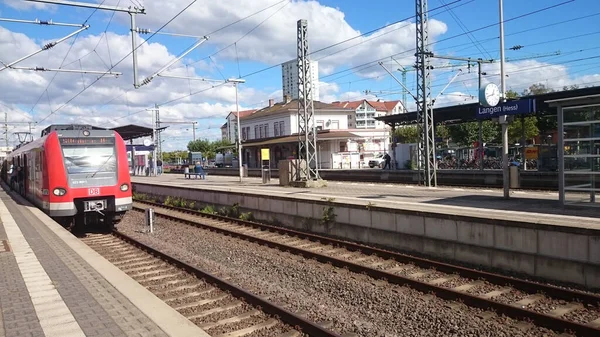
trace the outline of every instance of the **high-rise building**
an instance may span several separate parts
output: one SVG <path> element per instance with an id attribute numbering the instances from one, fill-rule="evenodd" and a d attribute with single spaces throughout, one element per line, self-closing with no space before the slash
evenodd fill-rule
<path id="1" fill-rule="evenodd" d="M 292 99 L 298 99 L 298 73 L 297 60 L 295 59 L 282 64 L 282 82 L 283 96 L 288 96 Z M 312 76 L 312 95 L 313 100 L 319 100 L 319 84 L 318 65 L 318 61 L 310 61 L 310 69 Z"/>

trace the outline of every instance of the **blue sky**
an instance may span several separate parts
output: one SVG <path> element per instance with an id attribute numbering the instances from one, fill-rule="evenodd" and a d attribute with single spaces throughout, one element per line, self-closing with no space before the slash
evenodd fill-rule
<path id="1" fill-rule="evenodd" d="M 406 67 L 414 62 L 414 1 L 381 0 L 369 2 L 353 0 L 323 0 L 318 2 L 266 0 L 248 2 L 231 0 L 227 6 L 208 1 L 198 1 L 164 28 L 164 32 L 204 35 L 273 4 L 271 8 L 211 35 L 209 40 L 168 71 L 174 74 L 189 75 L 214 79 L 243 76 L 248 82 L 240 88 L 241 108 L 260 108 L 270 97 L 281 101 L 281 71 L 279 67 L 255 73 L 295 57 L 295 27 L 297 18 L 307 18 L 309 27 L 309 40 L 313 51 L 397 21 L 404 21 L 375 33 L 311 55 L 320 62 L 321 100 L 357 100 L 366 97 L 363 91 L 368 90 L 384 100 L 401 99 L 401 88 L 375 61 L 381 59 L 392 69 L 397 68 L 389 56 L 393 55 Z M 223 124 L 226 113 L 235 107 L 233 88 L 225 86 L 212 89 L 184 80 L 159 78 L 135 91 L 132 86 L 131 60 L 127 58 L 114 69 L 124 73 L 119 79 L 103 78 L 71 100 L 80 90 L 94 81 L 96 76 L 61 73 L 48 85 L 55 74 L 13 70 L 0 71 L 1 110 L 10 112 L 15 121 L 38 121 L 37 133 L 48 123 L 80 121 L 103 125 L 151 124 L 150 113 L 143 110 L 160 103 L 164 119 L 199 122 L 197 134 L 213 139 L 219 136 L 218 127 Z M 559 90 L 564 85 L 596 86 L 600 84 L 600 42 L 600 2 L 596 0 L 564 0 L 528 1 L 504 0 L 505 47 L 524 46 L 519 50 L 505 50 L 509 61 L 507 87 L 519 91 L 538 82 Z M 429 0 L 433 52 L 437 54 L 499 60 L 498 0 Z M 48 51 L 18 65 L 27 66 L 59 67 L 66 55 L 64 68 L 105 70 L 132 50 L 129 40 L 129 19 L 127 14 L 98 11 L 89 18 L 90 29 Z M 0 61 L 9 62 L 27 54 L 43 43 L 58 39 L 75 30 L 71 27 L 53 27 L 16 23 L 0 22 Z M 436 60 L 432 92 L 436 96 L 459 69 L 463 70 L 436 104 L 451 105 L 471 102 L 477 90 L 476 71 L 468 72 L 463 62 Z M 20 0 L 0 1 L 0 17 L 27 20 L 37 19 L 82 24 L 94 10 L 61 6 L 32 8 L 30 3 Z M 155 35 L 140 55 L 141 80 L 194 43 L 194 38 Z M 156 30 L 192 0 L 148 1 L 143 2 L 148 14 L 138 16 L 138 27 Z M 172 125 L 166 149 L 183 148 L 192 135 L 188 126 Z M 498 64 L 484 68 L 489 75 L 485 80 L 499 84 Z M 106 4 L 128 6 L 136 2 L 128 0 L 105 0 Z M 406 85 L 414 89 L 414 72 L 408 72 Z M 235 45 L 215 54 L 219 49 L 237 41 Z M 540 12 L 516 18 L 535 11 Z M 207 89 L 194 95 L 188 94 Z"/>

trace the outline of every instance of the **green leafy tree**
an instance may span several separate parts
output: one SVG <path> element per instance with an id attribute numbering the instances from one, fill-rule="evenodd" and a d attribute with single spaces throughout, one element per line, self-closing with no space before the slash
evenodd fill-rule
<path id="1" fill-rule="evenodd" d="M 455 125 L 448 126 L 448 129 L 450 137 L 454 142 L 461 146 L 470 146 L 475 142 L 479 140 L 479 122 L 468 122 Z M 486 120 L 482 122 L 482 141 L 488 143 L 496 141 L 500 136 L 499 125 L 491 120 Z"/>
<path id="2" fill-rule="evenodd" d="M 523 96 L 534 95 L 538 95 L 547 93 L 554 92 L 554 90 L 545 86 L 545 85 L 541 83 L 536 83 L 538 84 L 532 84 L 529 88 L 524 90 L 522 94 Z"/>
<path id="3" fill-rule="evenodd" d="M 515 91 L 511 89 L 506 92 L 506 98 L 509 99 L 515 99 L 519 98 L 519 94 Z"/>
<path id="4" fill-rule="evenodd" d="M 175 151 L 165 152 L 162 153 L 163 158 L 163 162 L 168 163 L 177 163 L 179 159 L 179 158 L 184 159 L 184 160 L 188 158 L 188 151 L 178 150 Z"/>
<path id="5" fill-rule="evenodd" d="M 200 139 L 193 141 L 188 142 L 188 150 L 191 152 L 201 152 L 205 158 L 214 159 L 219 148 L 220 148 L 232 145 L 229 142 L 221 140 L 215 141 L 211 141 L 207 139 Z"/>
<path id="6" fill-rule="evenodd" d="M 449 127 L 446 125 L 442 124 L 438 124 L 435 128 L 435 134 L 437 138 L 441 138 L 447 148 L 449 146 L 449 142 L 451 138 L 450 133 Z"/>
<path id="7" fill-rule="evenodd" d="M 508 133 L 509 135 L 509 142 L 514 143 L 521 142 L 523 134 L 523 126 L 525 131 L 525 140 L 529 140 L 539 135 L 538 120 L 535 116 L 529 117 L 525 117 L 523 125 L 521 119 L 518 115 L 509 125 Z"/>
<path id="8" fill-rule="evenodd" d="M 417 143 L 419 140 L 418 129 L 416 125 L 406 125 L 408 126 L 403 126 L 396 128 L 395 132 L 395 136 L 398 137 L 399 143 Z"/>

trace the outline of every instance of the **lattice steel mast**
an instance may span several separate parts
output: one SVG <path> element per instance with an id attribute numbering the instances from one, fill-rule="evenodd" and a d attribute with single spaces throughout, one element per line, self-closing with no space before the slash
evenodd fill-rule
<path id="1" fill-rule="evenodd" d="M 306 160 L 306 165 L 300 164 L 298 180 L 307 181 L 319 179 L 317 160 L 316 135 L 314 125 L 314 109 L 312 93 L 312 80 L 309 56 L 309 47 L 307 37 L 307 20 L 297 20 L 297 54 L 298 76 L 298 126 L 299 148 L 299 160 Z"/>
<path id="2" fill-rule="evenodd" d="M 419 170 L 420 182 L 429 187 L 433 187 L 437 186 L 435 146 L 435 136 L 433 114 L 431 95 L 431 73 L 430 58 L 431 54 L 428 43 L 428 11 L 427 0 L 415 0 L 416 6 L 416 48 L 417 100 L 417 124 L 420 137 L 419 142 L 418 166 Z"/>

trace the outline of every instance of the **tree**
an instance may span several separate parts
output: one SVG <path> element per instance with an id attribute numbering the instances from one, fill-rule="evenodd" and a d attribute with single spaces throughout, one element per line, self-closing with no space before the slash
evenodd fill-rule
<path id="1" fill-rule="evenodd" d="M 519 98 L 519 94 L 515 91 L 511 89 L 506 92 L 506 98 L 509 99 L 515 99 Z"/>
<path id="2" fill-rule="evenodd" d="M 554 90 L 545 86 L 545 85 L 541 83 L 536 83 L 538 84 L 532 84 L 529 88 L 524 90 L 522 94 L 524 96 L 534 95 L 538 95 L 547 93 L 554 92 Z"/>
<path id="3" fill-rule="evenodd" d="M 408 126 L 403 126 L 396 128 L 395 132 L 395 136 L 398 137 L 398 142 L 401 143 L 416 143 L 420 140 L 419 139 L 418 129 L 416 125 L 406 125 Z"/>
<path id="4" fill-rule="evenodd" d="M 479 140 L 479 122 L 468 122 L 455 125 L 448 126 L 448 130 L 450 137 L 456 143 L 462 146 L 472 146 L 473 143 Z M 482 141 L 487 143 L 496 141 L 500 136 L 500 132 L 498 124 L 490 120 L 486 120 L 482 122 Z"/>
<path id="5" fill-rule="evenodd" d="M 188 151 L 177 150 L 176 151 L 166 152 L 162 152 L 163 162 L 168 163 L 177 163 L 180 157 L 182 159 L 187 159 L 188 157 Z"/>
<path id="6" fill-rule="evenodd" d="M 216 157 L 217 149 L 227 146 L 231 145 L 229 142 L 221 140 L 216 141 L 212 141 L 212 142 L 207 139 L 197 139 L 197 140 L 189 142 L 187 147 L 190 152 L 201 152 L 206 159 L 212 159 Z"/>
<path id="7" fill-rule="evenodd" d="M 523 131 L 522 124 L 520 116 L 516 116 L 516 118 L 511 122 L 510 122 L 508 130 L 509 142 L 514 143 L 520 143 L 522 138 Z M 539 135 L 538 120 L 534 115 L 530 117 L 525 117 L 524 122 L 525 136 L 525 140 L 531 139 Z"/>

